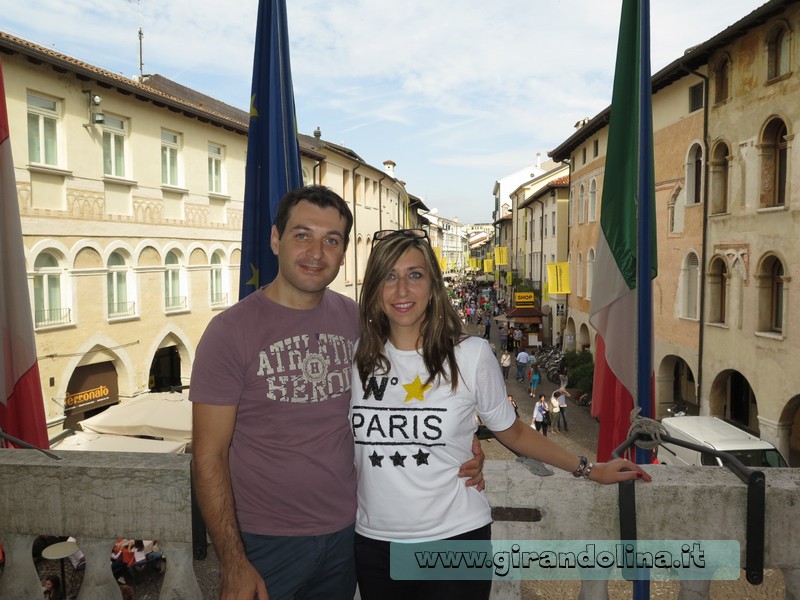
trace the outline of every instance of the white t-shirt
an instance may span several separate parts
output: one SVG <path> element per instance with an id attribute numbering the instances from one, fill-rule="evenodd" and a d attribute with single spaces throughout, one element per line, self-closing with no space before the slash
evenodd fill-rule
<path id="1" fill-rule="evenodd" d="M 485 495 L 465 485 L 465 479 L 457 477 L 460 466 L 473 457 L 471 449 L 475 427 L 475 411 L 488 428 L 498 431 L 508 429 L 516 420 L 497 361 L 485 340 L 473 337 L 464 340 L 456 347 L 455 354 L 461 377 L 455 394 L 448 382 L 436 381 L 426 387 L 428 375 L 420 352 L 396 350 L 388 341 L 384 351 L 392 367 L 388 374 L 368 377 L 366 394 L 355 365 L 351 401 L 351 420 L 355 441 L 355 459 L 358 475 L 358 504 L 356 531 L 364 536 L 381 540 L 430 540 L 443 539 L 476 529 L 491 522 L 491 511 Z"/>

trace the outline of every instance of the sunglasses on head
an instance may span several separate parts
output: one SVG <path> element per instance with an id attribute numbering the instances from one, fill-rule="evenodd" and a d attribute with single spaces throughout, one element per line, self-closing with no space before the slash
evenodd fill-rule
<path id="1" fill-rule="evenodd" d="M 416 228 L 412 229 L 386 230 L 381 230 L 374 233 L 372 241 L 372 247 L 377 242 L 397 237 L 402 237 L 412 239 L 423 239 L 430 243 L 427 231 L 423 229 Z"/>

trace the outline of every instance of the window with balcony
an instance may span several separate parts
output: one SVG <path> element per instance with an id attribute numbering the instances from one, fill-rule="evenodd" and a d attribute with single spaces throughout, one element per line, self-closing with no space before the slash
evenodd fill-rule
<path id="1" fill-rule="evenodd" d="M 167 312 L 180 311 L 188 308 L 187 299 L 184 291 L 185 287 L 183 279 L 184 273 L 179 256 L 175 251 L 171 251 L 166 254 L 165 262 L 164 285 L 164 298 L 165 308 Z"/>
<path id="2" fill-rule="evenodd" d="M 130 298 L 130 293 L 128 277 L 129 267 L 123 255 L 119 252 L 115 251 L 110 254 L 107 263 L 107 297 L 108 319 L 130 317 L 135 315 L 135 304 Z"/>
<path id="3" fill-rule="evenodd" d="M 212 254 L 210 269 L 210 302 L 212 306 L 228 305 L 228 295 L 225 284 L 224 273 L 224 268 L 222 262 L 222 254 L 218 251 Z"/>
<path id="4" fill-rule="evenodd" d="M 103 171 L 105 175 L 123 178 L 126 176 L 126 150 L 125 152 L 127 124 L 125 120 L 113 116 L 106 113 L 104 116 L 104 122 L 102 126 L 103 136 Z"/>
<path id="5" fill-rule="evenodd" d="M 28 159 L 30 164 L 37 165 L 44 165 L 55 167 L 59 166 L 58 135 L 61 106 L 60 101 L 28 92 L 27 97 L 28 147 Z"/>
<path id="6" fill-rule="evenodd" d="M 69 308 L 64 306 L 64 299 L 62 282 L 63 270 L 56 256 L 48 252 L 41 252 L 34 261 L 34 322 L 36 327 L 45 327 L 70 323 L 71 317 Z"/>

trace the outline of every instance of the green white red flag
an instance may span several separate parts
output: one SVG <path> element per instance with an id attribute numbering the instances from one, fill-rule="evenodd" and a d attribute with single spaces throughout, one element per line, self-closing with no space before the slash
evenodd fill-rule
<path id="1" fill-rule="evenodd" d="M 642 408 L 643 417 L 652 415 L 652 279 L 656 274 L 656 235 L 654 205 L 653 149 L 649 46 L 649 6 L 646 0 L 623 0 L 618 48 L 610 118 L 608 146 L 603 186 L 599 237 L 597 244 L 590 322 L 599 334 L 596 353 L 592 413 L 600 418 L 600 434 L 598 444 L 598 460 L 609 460 L 612 451 L 627 439 L 631 413 L 635 400 Z M 641 263 L 636 259 L 640 254 L 644 257 Z"/>
<path id="2" fill-rule="evenodd" d="M 0 428 L 3 432 L 40 448 L 49 448 L 37 359 L 24 254 L 24 250 L 14 168 L 11 151 L 2 68 L 0 63 L 0 283 L 0 332 L 3 338 L 1 347 L 3 368 L 0 377 Z M 0 437 L 0 447 L 4 447 L 4 440 Z"/>

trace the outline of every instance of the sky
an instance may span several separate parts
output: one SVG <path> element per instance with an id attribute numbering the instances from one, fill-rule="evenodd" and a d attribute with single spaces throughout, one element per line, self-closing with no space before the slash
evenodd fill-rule
<path id="1" fill-rule="evenodd" d="M 396 177 L 406 182 L 406 188 L 441 215 L 468 223 L 492 221 L 494 182 L 535 162 L 570 137 L 578 120 L 596 115 L 610 104 L 620 14 L 621 0 L 348 0 L 287 0 L 291 61 L 299 132 L 310 135 L 319 126 L 323 139 L 351 148 L 371 165 L 382 169 L 385 159 L 396 162 Z M 139 74 L 138 27 L 143 29 L 143 73 L 162 75 L 246 111 L 249 107 L 257 0 L 138 0 L 0 0 L 0 29 L 104 69 L 131 77 Z M 686 49 L 704 42 L 762 5 L 764 0 L 653 0 L 651 4 L 651 61 L 653 73 L 680 57 Z"/>

